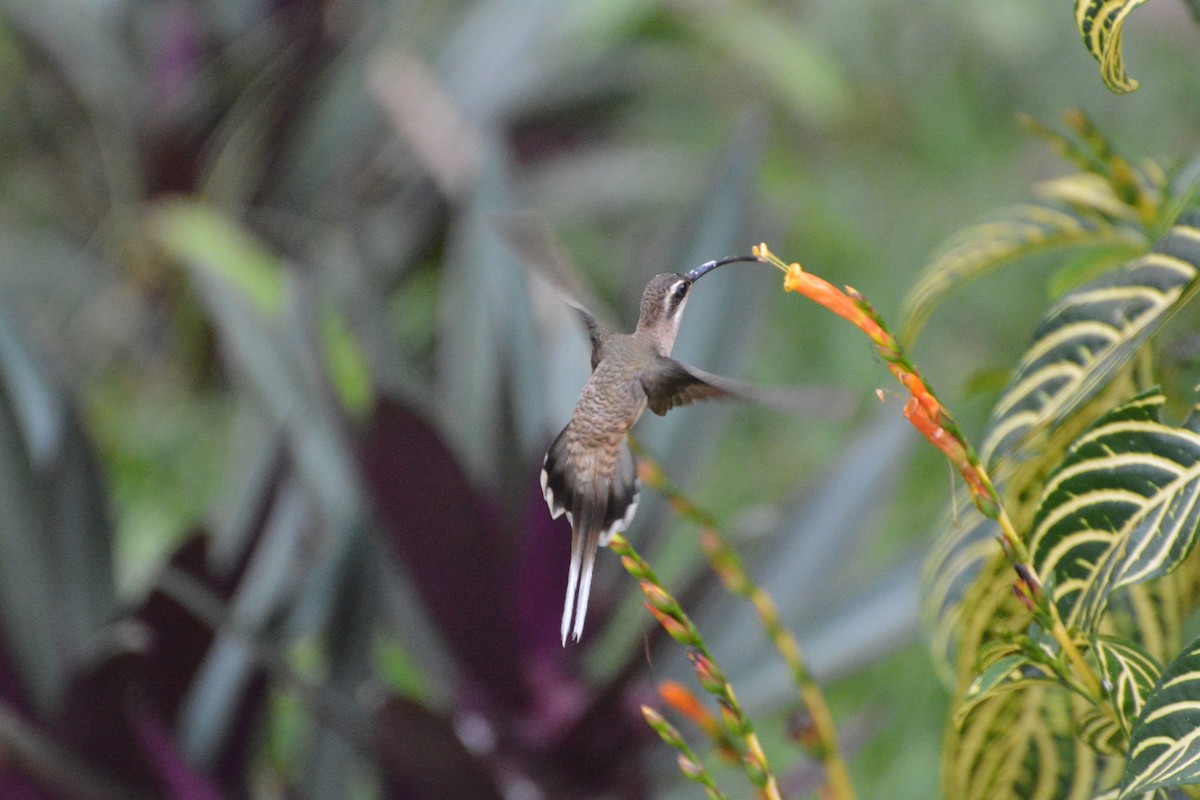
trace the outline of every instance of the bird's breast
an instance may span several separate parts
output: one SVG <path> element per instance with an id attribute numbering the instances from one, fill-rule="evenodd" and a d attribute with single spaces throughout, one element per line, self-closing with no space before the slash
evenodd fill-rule
<path id="1" fill-rule="evenodd" d="M 605 359 L 597 367 L 582 392 L 571 421 L 574 437 L 580 445 L 608 449 L 617 447 L 647 407 L 647 400 L 637 372 L 624 364 Z"/>

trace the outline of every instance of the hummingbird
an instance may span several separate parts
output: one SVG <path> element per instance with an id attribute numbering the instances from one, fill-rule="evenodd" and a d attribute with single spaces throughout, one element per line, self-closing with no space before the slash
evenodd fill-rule
<path id="1" fill-rule="evenodd" d="M 583 318 L 591 345 L 591 373 L 568 423 L 554 440 L 544 458 L 540 484 L 553 519 L 565 514 L 573 529 L 567 595 L 560 629 L 564 647 L 573 621 L 573 638 L 578 642 L 584 626 L 597 548 L 628 527 L 637 511 L 640 484 L 627 434 L 647 408 L 661 417 L 671 409 L 701 399 L 727 397 L 770 402 L 768 392 L 699 370 L 669 357 L 694 283 L 709 271 L 730 263 L 760 261 L 757 257 L 737 256 L 707 262 L 686 273 L 655 274 L 643 292 L 636 329 L 630 334 L 616 333 L 577 302 L 572 302 Z"/>

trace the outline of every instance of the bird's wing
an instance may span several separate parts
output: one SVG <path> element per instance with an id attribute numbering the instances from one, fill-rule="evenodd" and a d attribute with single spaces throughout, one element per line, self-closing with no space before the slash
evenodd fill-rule
<path id="1" fill-rule="evenodd" d="M 602 357 L 602 345 L 604 338 L 612 332 L 607 326 L 581 305 L 567 298 L 567 302 L 575 308 L 585 325 L 588 334 L 591 350 L 591 367 L 594 372 Z"/>
<path id="2" fill-rule="evenodd" d="M 670 358 L 660 356 L 652 369 L 643 375 L 642 384 L 646 394 L 649 409 L 659 415 L 665 415 L 670 409 L 702 399 L 740 396 L 733 387 L 724 385 L 732 382 L 687 366 Z"/>
<path id="3" fill-rule="evenodd" d="M 600 343 L 611 330 L 610 325 L 588 307 L 598 307 L 597 302 L 587 290 L 578 273 L 545 220 L 534 215 L 513 213 L 499 216 L 495 223 L 503 241 L 518 258 L 536 274 L 546 280 L 566 303 L 576 309 L 585 325 L 592 350 L 592 365 L 593 371 L 600 360 Z"/>
<path id="4" fill-rule="evenodd" d="M 644 373 L 642 384 L 647 396 L 649 410 L 661 416 L 671 409 L 702 399 L 727 398 L 747 401 L 791 413 L 821 413 L 838 417 L 852 413 L 856 405 L 853 397 L 846 392 L 834 389 L 807 387 L 760 387 L 710 373 L 661 355 L 653 370 Z"/>

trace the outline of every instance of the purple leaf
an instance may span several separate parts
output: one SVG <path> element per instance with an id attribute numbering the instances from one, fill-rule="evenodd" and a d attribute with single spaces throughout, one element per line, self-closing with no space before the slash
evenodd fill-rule
<path id="1" fill-rule="evenodd" d="M 473 487 L 440 437 L 419 417 L 395 403 L 384 400 L 378 404 L 359 440 L 362 470 L 391 548 L 406 564 L 427 608 L 460 662 L 492 698 L 513 708 L 524 700 L 518 667 L 518 647 L 511 538 L 501 526 L 495 509 Z"/>
<path id="2" fill-rule="evenodd" d="M 143 753 L 152 765 L 166 791 L 166 795 L 174 800 L 221 800 L 221 795 L 209 781 L 186 762 L 178 750 L 165 725 L 156 717 L 144 711 L 133 712 L 131 722 Z"/>
<path id="3" fill-rule="evenodd" d="M 560 622 L 565 596 L 570 555 L 571 528 L 565 517 L 552 519 L 542 495 L 536 469 L 531 469 L 532 483 L 525 528 L 518 546 L 519 579 L 517 585 L 518 633 L 521 652 L 560 661 L 571 651 L 563 648 L 560 637 Z"/>
<path id="4" fill-rule="evenodd" d="M 158 715 L 168 725 L 174 724 L 187 694 L 215 636 L 209 623 L 198 618 L 175 599 L 161 590 L 154 590 L 137 613 L 151 635 L 145 658 L 143 691 L 148 710 Z M 265 707 L 267 679 L 262 669 L 256 671 L 244 690 L 229 734 L 212 769 L 212 776 L 229 796 L 245 796 L 245 783 L 256 725 Z M 258 537 L 250 536 L 246 550 L 228 575 L 217 574 L 209 563 L 206 536 L 197 534 L 184 543 L 172 556 L 171 565 L 223 600 L 231 598 Z"/>

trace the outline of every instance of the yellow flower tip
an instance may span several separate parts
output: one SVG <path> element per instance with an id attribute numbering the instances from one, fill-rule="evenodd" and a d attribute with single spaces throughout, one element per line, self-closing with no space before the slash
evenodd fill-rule
<path id="1" fill-rule="evenodd" d="M 804 271 L 798 263 L 793 262 L 785 268 L 784 287 L 785 291 L 801 291 L 804 281 Z"/>

